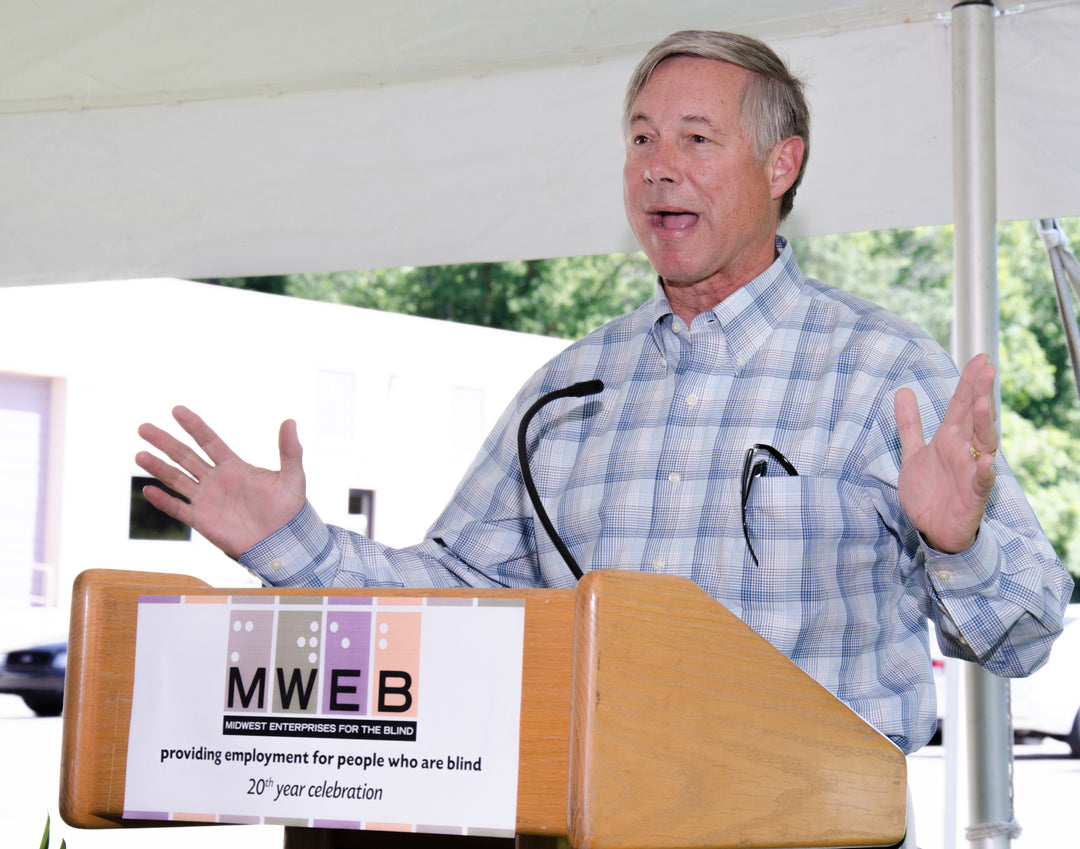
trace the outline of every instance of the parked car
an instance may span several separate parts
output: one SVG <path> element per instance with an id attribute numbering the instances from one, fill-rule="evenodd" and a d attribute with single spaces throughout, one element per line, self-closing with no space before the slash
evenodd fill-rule
<path id="1" fill-rule="evenodd" d="M 1068 743 L 1073 758 L 1080 758 L 1080 604 L 1070 604 L 1066 612 L 1064 631 L 1058 638 L 1045 665 L 1030 676 L 1011 680 L 1010 703 L 1014 733 L 1017 739 L 1050 737 Z M 941 655 L 932 630 L 931 635 L 931 651 L 938 694 L 938 711 L 939 725 L 945 722 L 945 664 L 957 661 L 948 661 Z"/>
<path id="2" fill-rule="evenodd" d="M 0 693 L 9 693 L 21 696 L 26 705 L 38 716 L 57 716 L 62 713 L 67 654 L 67 642 L 58 642 L 8 652 L 0 669 Z"/>

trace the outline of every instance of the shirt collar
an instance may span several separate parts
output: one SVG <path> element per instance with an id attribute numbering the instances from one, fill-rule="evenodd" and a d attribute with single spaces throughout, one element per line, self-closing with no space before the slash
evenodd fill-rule
<path id="1" fill-rule="evenodd" d="M 791 308 L 799 294 L 803 277 L 789 242 L 781 236 L 776 236 L 777 258 L 766 270 L 730 295 L 712 309 L 726 336 L 729 350 L 734 359 L 745 361 L 760 347 Z M 655 296 L 646 307 L 650 312 L 654 337 L 662 352 L 664 347 L 660 335 L 662 321 L 673 312 L 662 285 L 658 277 Z"/>

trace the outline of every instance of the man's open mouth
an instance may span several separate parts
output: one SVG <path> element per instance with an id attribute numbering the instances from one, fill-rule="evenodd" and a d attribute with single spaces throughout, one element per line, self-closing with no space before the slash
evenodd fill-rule
<path id="1" fill-rule="evenodd" d="M 695 224 L 698 219 L 698 214 L 682 211 L 655 211 L 650 213 L 650 223 L 655 228 L 674 231 L 687 230 Z"/>

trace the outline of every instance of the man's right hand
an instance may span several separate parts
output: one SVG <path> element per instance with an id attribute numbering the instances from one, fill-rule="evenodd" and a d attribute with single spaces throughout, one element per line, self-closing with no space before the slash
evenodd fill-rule
<path id="1" fill-rule="evenodd" d="M 155 507 L 190 526 L 231 557 L 235 558 L 285 525 L 302 510 L 306 497 L 306 484 L 296 426 L 293 420 L 283 421 L 279 433 L 280 472 L 252 466 L 237 456 L 199 416 L 181 405 L 173 409 L 174 418 L 204 452 L 210 463 L 190 447 L 152 424 L 142 424 L 138 431 L 141 437 L 173 461 L 176 467 L 147 451 L 138 452 L 135 459 L 140 467 L 186 499 L 176 498 L 155 485 L 144 488 L 145 497 Z"/>

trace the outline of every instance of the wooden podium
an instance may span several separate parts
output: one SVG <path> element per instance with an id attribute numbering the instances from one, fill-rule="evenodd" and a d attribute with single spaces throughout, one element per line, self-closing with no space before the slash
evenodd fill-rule
<path id="1" fill-rule="evenodd" d="M 906 761 L 901 751 L 713 599 L 686 579 L 614 570 L 589 572 L 576 590 L 463 590 L 219 589 L 182 575 L 91 569 L 76 579 L 72 608 L 65 701 L 60 810 L 68 825 L 92 828 L 148 825 L 123 818 L 127 740 L 133 688 L 137 608 L 139 595 L 450 596 L 524 598 L 525 624 L 516 832 L 527 842 L 537 837 L 566 838 L 574 849 L 680 849 L 692 847 L 890 847 L 903 841 L 906 821 Z M 431 835 L 286 827 L 287 849 L 453 845 L 492 838 L 439 838 Z"/>

